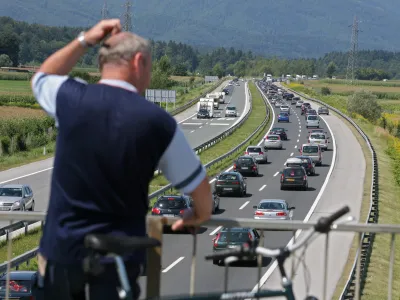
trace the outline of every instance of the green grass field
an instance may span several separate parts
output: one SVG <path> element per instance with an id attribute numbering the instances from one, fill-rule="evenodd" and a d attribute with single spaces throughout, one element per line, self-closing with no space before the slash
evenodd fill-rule
<path id="1" fill-rule="evenodd" d="M 27 81 L 11 80 L 0 80 L 0 94 L 25 95 L 32 95 L 32 90 L 30 85 L 30 81 L 26 80 Z"/>

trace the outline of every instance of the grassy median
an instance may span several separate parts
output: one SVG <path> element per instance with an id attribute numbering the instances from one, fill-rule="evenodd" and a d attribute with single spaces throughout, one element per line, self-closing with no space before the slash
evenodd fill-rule
<path id="1" fill-rule="evenodd" d="M 367 135 L 373 145 L 377 155 L 379 172 L 379 217 L 378 222 L 382 224 L 400 224 L 400 216 L 398 212 L 400 209 L 400 187 L 396 184 L 393 166 L 393 161 L 387 153 L 389 144 L 392 137 L 388 131 L 363 119 L 354 118 L 354 120 Z M 388 278 L 389 266 L 390 236 L 386 234 L 377 234 L 374 241 L 364 288 L 362 292 L 362 299 L 370 300 L 387 299 Z M 366 172 L 363 190 L 364 190 L 360 216 L 360 221 L 364 223 L 369 211 L 370 199 L 371 175 L 372 170 L 371 155 L 366 143 L 352 125 L 349 126 L 355 135 L 360 143 L 366 160 Z M 355 237 L 350 251 L 348 260 L 343 273 L 339 281 L 333 298 L 338 299 L 347 281 L 353 263 L 355 258 L 357 247 L 357 242 Z M 345 103 L 346 97 L 334 95 L 327 96 L 323 96 L 313 93 L 312 97 L 317 98 L 338 109 L 347 114 Z M 400 280 L 400 251 L 396 251 L 395 256 L 392 297 L 394 299 L 399 299 L 400 295 L 400 286 L 397 284 Z M 289 86 L 289 87 L 304 93 L 301 88 Z"/>

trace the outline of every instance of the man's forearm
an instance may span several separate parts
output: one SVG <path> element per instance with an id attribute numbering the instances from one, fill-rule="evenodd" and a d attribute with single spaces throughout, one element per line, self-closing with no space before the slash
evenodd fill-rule
<path id="1" fill-rule="evenodd" d="M 39 69 L 39 72 L 43 72 L 49 74 L 61 75 L 65 75 L 69 74 L 72 69 L 85 52 L 85 48 L 81 45 L 77 39 L 75 39 L 67 45 L 53 54 L 45 60 Z"/>

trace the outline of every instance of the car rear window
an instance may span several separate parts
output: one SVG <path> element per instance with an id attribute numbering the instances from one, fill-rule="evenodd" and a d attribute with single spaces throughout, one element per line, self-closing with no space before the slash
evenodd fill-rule
<path id="1" fill-rule="evenodd" d="M 238 161 L 239 164 L 244 164 L 246 165 L 254 163 L 252 162 L 254 161 L 250 158 L 239 158 Z"/>
<path id="2" fill-rule="evenodd" d="M 292 169 L 285 169 L 284 171 L 284 175 L 287 177 L 293 177 L 302 176 L 304 175 L 304 171 L 302 169 L 298 168 L 294 168 Z"/>
<path id="3" fill-rule="evenodd" d="M 163 208 L 174 209 L 174 208 L 178 209 L 187 208 L 186 202 L 182 199 L 176 198 L 174 198 L 170 200 L 167 198 L 168 199 L 164 199 L 157 201 L 156 206 L 156 207 Z"/>
<path id="4" fill-rule="evenodd" d="M 9 286 L 9 288 L 10 292 L 29 293 L 31 292 L 31 281 L 25 280 L 14 280 L 10 279 Z M 5 292 L 7 287 L 6 284 L 6 280 L 1 280 L 0 283 L 0 292 Z"/>
<path id="5" fill-rule="evenodd" d="M 267 140 L 278 140 L 281 139 L 277 136 L 269 136 L 268 135 Z"/>
<path id="6" fill-rule="evenodd" d="M 262 203 L 259 205 L 259 209 L 264 209 L 281 210 L 286 209 L 285 205 L 283 203 L 275 202 L 264 202 L 266 203 Z"/>
<path id="7" fill-rule="evenodd" d="M 247 150 L 247 152 L 258 152 L 256 153 L 262 152 L 260 147 L 248 147 Z"/>
<path id="8" fill-rule="evenodd" d="M 225 109 L 230 110 L 235 110 L 237 108 L 233 107 L 228 107 Z"/>
<path id="9" fill-rule="evenodd" d="M 244 243 L 248 241 L 249 239 L 249 237 L 248 232 L 242 231 L 244 232 L 222 232 L 221 231 L 220 236 L 218 241 L 223 242 L 242 242 Z"/>
<path id="10" fill-rule="evenodd" d="M 318 153 L 318 146 L 304 146 L 302 152 L 305 153 Z"/>
<path id="11" fill-rule="evenodd" d="M 314 115 L 310 115 L 312 116 L 308 116 L 308 120 L 317 120 L 318 118 L 318 116 Z"/>
<path id="12" fill-rule="evenodd" d="M 325 139 L 325 135 L 323 134 L 311 134 L 311 138 L 314 139 Z"/>
<path id="13" fill-rule="evenodd" d="M 237 180 L 239 179 L 237 175 L 235 174 L 221 174 L 219 177 L 220 180 Z"/>

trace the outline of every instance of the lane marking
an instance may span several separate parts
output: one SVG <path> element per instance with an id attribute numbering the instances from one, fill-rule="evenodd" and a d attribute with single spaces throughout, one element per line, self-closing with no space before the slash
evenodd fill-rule
<path id="1" fill-rule="evenodd" d="M 165 273 L 172 269 L 175 266 L 181 261 L 185 258 L 184 257 L 180 257 L 176 260 L 170 265 L 165 269 L 161 272 Z"/>
<path id="2" fill-rule="evenodd" d="M 299 139 L 296 141 L 299 142 Z"/>
<path id="3" fill-rule="evenodd" d="M 260 191 L 262 191 L 266 186 L 267 185 L 263 185 L 259 190 Z"/>
<path id="4" fill-rule="evenodd" d="M 332 131 L 329 125 L 324 118 L 321 117 L 324 121 L 328 128 L 330 132 L 333 145 L 333 155 L 331 165 L 326 178 L 314 202 L 306 216 L 303 222 L 307 222 L 310 218 L 318 204 L 328 183 L 334 168 L 336 160 L 336 151 L 337 153 L 336 145 L 336 141 Z M 260 280 L 255 286 L 251 292 L 254 293 L 258 290 L 259 286 L 262 287 L 276 269 L 278 265 L 276 258 L 273 263 Z M 293 238 L 289 242 L 286 247 L 293 244 L 294 240 L 301 234 L 302 230 L 298 230 Z"/>
<path id="5" fill-rule="evenodd" d="M 296 144 L 294 148 L 295 148 L 296 150 L 297 146 Z"/>
<path id="6" fill-rule="evenodd" d="M 298 138 L 299 137 L 302 135 L 298 134 Z"/>
<path id="7" fill-rule="evenodd" d="M 202 126 L 198 127 L 200 128 L 204 127 Z"/>
<path id="8" fill-rule="evenodd" d="M 291 153 L 290 156 L 293 156 L 294 153 Z"/>
<path id="9" fill-rule="evenodd" d="M 201 125 L 204 123 L 182 123 L 182 125 Z"/>
<path id="10" fill-rule="evenodd" d="M 273 176 L 275 177 L 276 176 L 280 173 L 278 172 L 276 172 Z"/>
<path id="11" fill-rule="evenodd" d="M 245 207 L 246 207 L 246 205 L 251 201 L 247 201 L 238 209 L 241 210 Z"/>
<path id="12" fill-rule="evenodd" d="M 223 226 L 218 226 L 216 229 L 209 234 L 211 236 L 216 234 L 222 227 Z"/>
<path id="13" fill-rule="evenodd" d="M 299 129 L 299 132 L 301 132 L 301 129 Z"/>
<path id="14" fill-rule="evenodd" d="M 228 123 L 211 123 L 213 124 L 209 124 L 215 126 L 216 125 L 227 126 L 231 125 Z"/>
<path id="15" fill-rule="evenodd" d="M 13 181 L 21 179 L 27 177 L 41 173 L 49 170 L 53 169 L 53 167 L 51 167 L 41 170 L 31 173 L 21 176 L 11 179 L 1 182 L 0 183 L 1 184 L 7 183 Z"/>
<path id="16" fill-rule="evenodd" d="M 195 130 L 193 130 L 189 133 L 191 133 L 195 132 Z"/>

